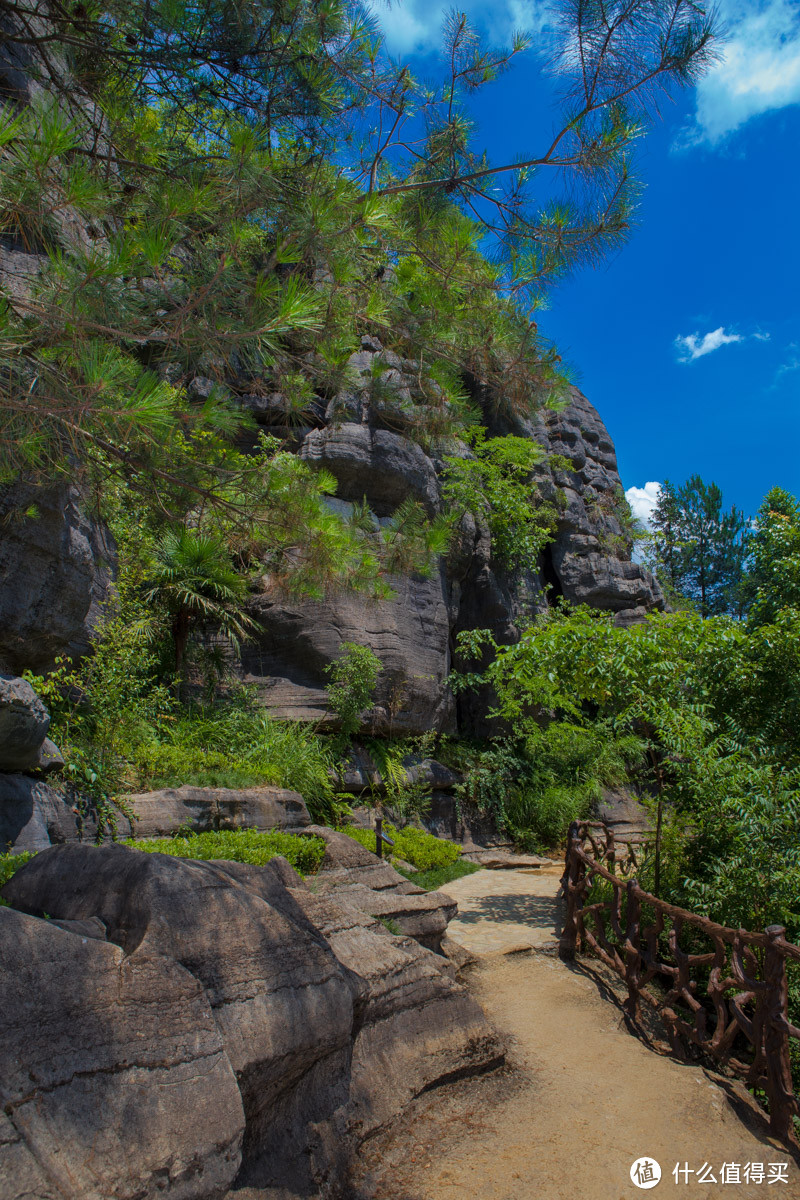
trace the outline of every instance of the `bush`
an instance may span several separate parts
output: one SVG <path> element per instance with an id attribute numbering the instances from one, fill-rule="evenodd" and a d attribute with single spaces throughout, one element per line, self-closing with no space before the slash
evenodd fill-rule
<path id="1" fill-rule="evenodd" d="M 325 852 L 325 844 L 320 837 L 298 835 L 277 831 L 236 830 L 200 833 L 160 840 L 128 841 L 127 845 L 139 851 L 166 854 L 182 858 L 206 861 L 220 859 L 260 865 L 279 855 L 284 856 L 301 875 L 313 874 L 319 867 Z"/>
<path id="2" fill-rule="evenodd" d="M 453 865 L 461 854 L 460 846 L 446 839 L 438 838 L 423 830 L 408 826 L 400 830 L 388 823 L 384 823 L 383 830 L 394 842 L 391 853 L 396 857 L 402 859 L 421 871 Z M 347 827 L 342 831 L 360 843 L 373 853 L 377 852 L 375 830 Z"/>
<path id="3" fill-rule="evenodd" d="M 161 725 L 156 736 L 132 750 L 132 772 L 135 786 L 141 790 L 182 785 L 241 788 L 264 785 L 280 786 L 297 791 L 303 796 L 314 819 L 323 822 L 332 820 L 335 800 L 330 775 L 333 765 L 332 754 L 312 729 L 305 725 L 280 723 L 270 718 L 246 692 L 234 703 L 223 706 L 198 707 L 181 716 L 171 726 Z"/>
<path id="4" fill-rule="evenodd" d="M 6 884 L 11 878 L 15 872 L 34 857 L 34 853 L 25 852 L 17 854 L 13 854 L 9 853 L 0 855 L 0 888 Z M 0 897 L 0 906 L 4 906 L 8 907 L 8 903 Z"/>
<path id="5" fill-rule="evenodd" d="M 331 709 L 339 716 L 341 735 L 345 741 L 358 730 L 362 713 L 367 707 L 372 697 L 378 675 L 383 669 L 381 661 L 370 648 L 351 642 L 342 642 L 341 647 L 341 657 L 327 666 L 325 670 L 331 681 L 326 688 Z"/>

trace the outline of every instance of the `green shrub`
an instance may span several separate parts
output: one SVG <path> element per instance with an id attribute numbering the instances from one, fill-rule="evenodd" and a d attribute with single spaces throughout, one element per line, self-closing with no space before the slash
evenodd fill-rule
<path id="1" fill-rule="evenodd" d="M 15 872 L 34 857 L 34 853 L 24 852 L 17 854 L 7 853 L 0 856 L 0 888 L 2 888 L 11 878 Z M 4 906 L 8 907 L 8 903 L 0 897 L 0 906 Z"/>
<path id="2" fill-rule="evenodd" d="M 251 695 L 244 692 L 235 703 L 196 708 L 179 717 L 173 724 L 159 726 L 158 737 L 138 745 L 132 752 L 134 785 L 141 790 L 182 785 L 240 788 L 265 785 L 285 787 L 299 792 L 305 800 L 314 819 L 323 822 L 332 820 L 335 800 L 330 776 L 333 760 L 330 750 L 308 725 L 281 723 L 270 718 Z"/>
<path id="3" fill-rule="evenodd" d="M 330 680 L 326 690 L 331 708 L 339 718 L 342 738 L 346 740 L 358 730 L 362 713 L 367 707 L 372 697 L 378 675 L 383 669 L 381 661 L 370 648 L 351 642 L 342 642 L 340 658 L 328 665 L 325 670 Z"/>
<path id="4" fill-rule="evenodd" d="M 392 851 L 393 856 L 404 860 L 421 871 L 444 867 L 456 863 L 461 853 L 460 846 L 448 840 L 437 837 L 423 830 L 408 826 L 399 830 L 389 823 L 383 825 L 385 834 L 395 842 Z M 351 827 L 346 827 L 343 831 L 374 853 L 376 852 L 376 836 L 374 830 Z"/>
<path id="5" fill-rule="evenodd" d="M 531 853 L 559 846 L 564 841 L 571 821 L 588 817 L 591 801 L 584 792 L 577 791 L 567 786 L 552 785 L 539 790 L 529 787 L 517 789 L 506 804 L 506 828 L 520 846 Z"/>
<path id="6" fill-rule="evenodd" d="M 320 837 L 303 836 L 277 831 L 236 830 L 200 833 L 160 840 L 128 841 L 127 845 L 144 852 L 166 854 L 182 858 L 206 861 L 220 859 L 262 865 L 278 855 L 284 856 L 301 875 L 313 874 L 319 867 L 325 852 L 325 844 Z"/>

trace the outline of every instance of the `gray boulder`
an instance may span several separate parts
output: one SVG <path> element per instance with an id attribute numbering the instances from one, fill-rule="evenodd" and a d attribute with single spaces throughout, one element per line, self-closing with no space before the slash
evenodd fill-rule
<path id="1" fill-rule="evenodd" d="M 17 852 L 35 852 L 47 849 L 50 845 L 79 840 L 83 834 L 91 840 L 96 830 L 94 823 L 82 824 L 73 808 L 47 783 L 24 774 L 0 773 L 0 854 L 10 850 Z"/>
<path id="2" fill-rule="evenodd" d="M 431 516 L 440 508 L 439 489 L 434 465 L 418 444 L 403 436 L 384 430 L 375 430 L 364 424 L 346 423 L 341 425 L 310 432 L 304 440 L 299 456 L 309 464 L 326 468 L 334 474 L 338 482 L 337 495 L 344 500 L 359 501 L 366 497 L 371 509 L 380 517 L 390 517 L 398 506 L 410 496 L 419 501 Z"/>
<path id="3" fill-rule="evenodd" d="M 30 916 L 10 915 L 63 941 L 66 954 L 24 965 L 11 1004 L 0 1005 L 0 1027 L 12 1020 L 12 1038 L 4 1030 L 0 1042 L 16 1055 L 19 1079 L 37 1075 L 36 1047 L 51 1042 L 68 1044 L 83 1008 L 63 1004 L 60 977 L 91 982 L 98 1007 L 109 1003 L 100 973 L 89 963 L 107 961 L 136 973 L 142 963 L 168 963 L 173 978 L 191 981 L 207 1008 L 197 1012 L 194 1046 L 206 1053 L 203 1069 L 195 1071 L 196 1097 L 181 1089 L 182 1077 L 169 1074 L 182 1046 L 180 1028 L 158 981 L 140 991 L 130 1026 L 107 1039 L 89 1016 L 80 1083 L 94 1109 L 85 1137 L 88 1142 L 107 1111 L 116 1115 L 113 1077 L 108 1106 L 94 1076 L 109 1069 L 118 1044 L 122 1061 L 143 1071 L 139 1089 L 121 1072 L 130 1110 L 129 1129 L 143 1141 L 140 1155 L 105 1136 L 104 1196 L 151 1198 L 148 1182 L 129 1187 L 127 1179 L 150 1163 L 153 1144 L 149 1109 L 153 1086 L 174 1082 L 184 1125 L 178 1128 L 167 1110 L 157 1156 L 164 1193 L 216 1200 L 232 1182 L 243 1109 L 245 1126 L 237 1188 L 275 1188 L 275 1193 L 345 1198 L 347 1165 L 365 1137 L 396 1116 L 412 1097 L 455 1076 L 479 1073 L 502 1062 L 504 1050 L 472 998 L 454 982 L 452 965 L 408 937 L 393 937 L 371 916 L 330 894 L 313 894 L 284 859 L 262 867 L 230 862 L 191 862 L 117 846 L 70 845 L 46 850 L 20 869 L 2 891 L 5 898 Z M 82 1137 L 71 1139 L 72 1122 L 84 1111 L 69 1090 L 55 1089 L 48 1100 L 54 1121 L 41 1131 L 44 1156 L 69 1174 L 74 1153 L 92 1162 Z M 20 1170 L 0 1140 L 0 1193 L 46 1200 L 96 1196 L 94 1190 L 48 1191 L 34 1174 L 24 1181 L 28 1191 L 9 1191 Z M 179 1191 L 189 1134 L 194 1134 L 196 1172 L 191 1190 Z M 232 1072 L 206 1084 L 220 1046 Z M 146 1056 L 162 1034 L 173 1049 L 159 1062 Z M 204 1146 L 216 1140 L 220 1150 L 215 1175 L 206 1164 Z M 45 912 L 69 928 L 56 930 L 35 917 Z M 28 1036 L 28 1023 L 42 1021 L 41 1037 Z M 0 958 L 0 980 L 4 986 L 7 961 Z M 97 940 L 104 930 L 111 946 Z"/>
<path id="4" fill-rule="evenodd" d="M 294 831 L 310 824 L 311 819 L 302 796 L 290 790 L 266 786 L 241 789 L 212 788 L 184 785 L 178 788 L 128 795 L 125 799 L 135 818 L 130 829 L 131 837 L 146 838 L 170 836 L 180 829 L 189 829 L 194 832 L 248 828 L 262 830 L 278 829 Z"/>
<path id="5" fill-rule="evenodd" d="M 355 745 L 351 750 L 341 771 L 332 773 L 335 790 L 350 793 L 369 792 L 379 794 L 385 793 L 386 784 L 378 768 L 366 749 Z M 442 790 L 452 790 L 461 780 L 460 776 L 438 761 L 420 754 L 407 754 L 402 760 L 406 782 L 410 784 L 420 784 Z"/>
<path id="6" fill-rule="evenodd" d="M 238 1172 L 244 1117 L 239 1090 L 208 1001 L 197 978 L 168 957 L 146 952 L 126 955 L 120 947 L 5 908 L 0 908 L 0 1192 L 5 1200 L 153 1200 L 210 1200 L 224 1196 Z"/>
<path id="7" fill-rule="evenodd" d="M 39 762 L 39 755 L 50 726 L 50 716 L 42 701 L 26 680 L 6 675 L 0 675 L 0 771 L 14 771 L 35 768 Z"/>
<path id="8" fill-rule="evenodd" d="M 372 917 L 394 924 L 400 932 L 430 950 L 439 954 L 448 923 L 457 913 L 457 904 L 442 892 L 426 892 L 395 870 L 388 861 L 379 859 L 358 842 L 346 834 L 321 826 L 311 826 L 306 832 L 322 837 L 326 844 L 326 851 L 315 880 L 316 893 L 330 895 Z"/>
<path id="9" fill-rule="evenodd" d="M 664 597 L 654 576 L 639 564 L 631 562 L 631 548 L 624 519 L 626 508 L 613 442 L 596 409 L 577 388 L 572 387 L 568 405 L 560 412 L 546 411 L 534 421 L 516 421 L 514 431 L 535 437 L 549 452 L 568 459 L 568 469 L 540 467 L 540 487 L 545 498 L 561 496 L 562 511 L 554 542 L 543 552 L 542 583 L 551 585 L 551 600 L 561 594 L 570 602 L 616 612 L 641 606 L 647 611 L 664 608 Z"/>
<path id="10" fill-rule="evenodd" d="M 323 600 L 292 598 L 266 583 L 250 602 L 250 611 L 260 625 L 260 632 L 242 646 L 241 669 L 244 682 L 255 685 L 262 702 L 277 717 L 288 720 L 331 721 L 326 692 L 326 666 L 340 655 L 343 640 L 369 646 L 384 664 L 376 685 L 373 706 L 364 714 L 364 727 L 375 734 L 412 734 L 435 728 L 449 733 L 455 730 L 455 704 L 446 682 L 451 663 L 449 641 L 450 617 L 445 571 L 439 569 L 428 578 L 404 576 L 387 579 L 397 594 L 393 599 L 377 601 L 362 593 L 333 593 Z"/>
<path id="11" fill-rule="evenodd" d="M 108 532 L 84 512 L 77 489 L 63 484 L 46 489 L 18 483 L 0 491 L 0 667 L 8 671 L 49 669 L 58 655 L 74 656 L 86 653 L 100 621 L 115 570 L 116 550 Z"/>

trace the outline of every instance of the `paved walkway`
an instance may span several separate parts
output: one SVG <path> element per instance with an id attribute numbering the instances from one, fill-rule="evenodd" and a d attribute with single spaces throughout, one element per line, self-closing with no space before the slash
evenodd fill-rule
<path id="1" fill-rule="evenodd" d="M 443 886 L 440 891 L 453 897 L 458 903 L 458 916 L 448 925 L 448 935 L 475 954 L 506 953 L 519 949 L 552 946 L 561 930 L 562 904 L 557 898 L 564 864 L 555 862 L 550 867 L 521 870 L 480 871 Z"/>
<path id="2" fill-rule="evenodd" d="M 643 1192 L 630 1181 L 631 1166 L 641 1156 L 659 1162 L 663 1177 L 651 1191 L 655 1196 L 707 1200 L 800 1199 L 800 1169 L 786 1150 L 768 1139 L 765 1120 L 742 1087 L 696 1065 L 682 1065 L 668 1056 L 655 1031 L 653 1040 L 630 1033 L 620 1006 L 626 990 L 616 976 L 588 957 L 568 966 L 543 948 L 554 943 L 559 921 L 558 868 L 538 874 L 514 871 L 482 871 L 442 888 L 458 898 L 461 911 L 449 934 L 482 957 L 467 973 L 468 986 L 507 1041 L 512 1071 L 504 1076 L 469 1081 L 421 1099 L 405 1127 L 365 1152 L 370 1200 L 607 1200 L 630 1200 Z M 527 941 L 534 952 L 507 954 Z"/>

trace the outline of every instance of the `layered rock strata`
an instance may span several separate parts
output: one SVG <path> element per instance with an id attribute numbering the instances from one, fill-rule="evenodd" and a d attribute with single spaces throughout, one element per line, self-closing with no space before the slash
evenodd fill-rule
<path id="1" fill-rule="evenodd" d="M 0 491 L 0 670 L 18 672 L 27 669 L 39 672 L 49 669 L 59 655 L 77 657 L 88 652 L 100 624 L 116 568 L 116 548 L 106 528 L 88 515 L 77 488 L 69 486 L 36 487 L 19 483 Z"/>
<path id="2" fill-rule="evenodd" d="M 44 851 L 18 871 L 2 892 L 17 911 L 0 907 L 0 1122 L 0 1193 L 12 1200 L 154 1199 L 156 1195 L 192 1200 L 219 1200 L 232 1187 L 283 1188 L 300 1195 L 347 1196 L 347 1166 L 360 1141 L 397 1115 L 411 1098 L 449 1079 L 499 1066 L 504 1051 L 475 1002 L 454 980 L 451 964 L 406 936 L 396 936 L 334 891 L 314 894 L 283 859 L 262 867 L 226 862 L 191 862 L 114 846 L 68 845 Z"/>
<path id="3" fill-rule="evenodd" d="M 556 503 L 560 513 L 553 542 L 545 548 L 535 572 L 495 562 L 488 530 L 467 513 L 448 559 L 427 577 L 412 575 L 390 580 L 397 596 L 389 601 L 373 601 L 364 596 L 330 594 L 324 601 L 287 599 L 265 581 L 250 605 L 263 630 L 242 652 L 242 676 L 257 687 L 264 704 L 280 718 L 320 721 L 328 719 L 325 670 L 344 640 L 368 645 L 383 661 L 372 710 L 364 716 L 367 729 L 383 735 L 418 733 L 429 729 L 479 731 L 480 714 L 467 703 L 458 710 L 447 686 L 455 634 L 465 629 L 488 628 L 501 643 L 517 640 L 519 625 L 559 598 L 614 612 L 619 624 L 633 623 L 664 604 L 658 584 L 646 570 L 631 561 L 625 504 L 612 441 L 595 408 L 573 387 L 566 408 L 531 418 L 497 415 L 503 404 L 487 403 L 486 421 L 491 434 L 531 437 L 567 466 L 543 466 L 536 474 L 542 500 Z M 419 390 L 419 367 L 382 348 L 374 338 L 363 338 L 360 351 L 350 359 L 350 388 L 332 400 L 313 426 L 293 430 L 293 439 L 301 459 L 330 471 L 338 482 L 336 506 L 345 514 L 354 503 L 366 501 L 378 526 L 408 497 L 416 499 L 430 516 L 441 512 L 442 461 L 413 439 L 429 399 Z M 251 409 L 271 432 L 277 397 L 270 406 Z M 382 380 L 378 395 L 374 388 L 374 378 Z"/>

